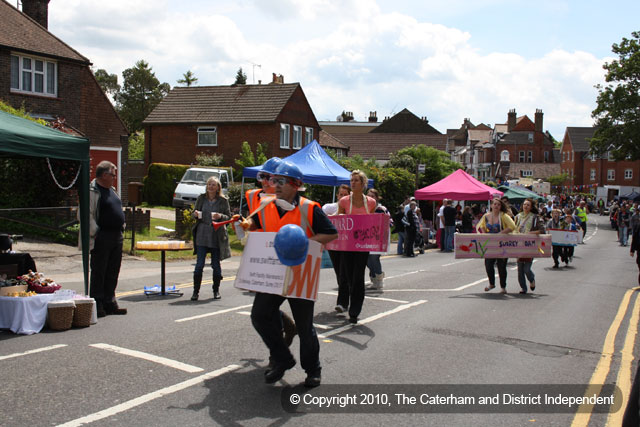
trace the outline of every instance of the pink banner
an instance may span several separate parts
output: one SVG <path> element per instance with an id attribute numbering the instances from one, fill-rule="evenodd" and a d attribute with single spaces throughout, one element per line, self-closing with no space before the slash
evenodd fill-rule
<path id="1" fill-rule="evenodd" d="M 389 217 L 384 214 L 363 214 L 361 215 L 343 215 L 329 216 L 329 218 L 338 231 L 338 238 L 325 246 L 328 250 L 342 251 L 383 252 L 387 251 L 389 232 Z"/>
<path id="2" fill-rule="evenodd" d="M 518 234 L 512 234 L 468 233 L 455 233 L 455 258 L 521 258 L 550 257 L 552 249 L 552 235 Z"/>

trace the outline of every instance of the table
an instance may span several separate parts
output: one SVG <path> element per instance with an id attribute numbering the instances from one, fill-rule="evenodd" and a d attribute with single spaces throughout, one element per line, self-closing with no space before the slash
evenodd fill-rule
<path id="1" fill-rule="evenodd" d="M 145 295 L 155 295 L 159 296 L 174 295 L 182 296 L 184 294 L 177 290 L 166 290 L 165 277 L 165 255 L 166 251 L 178 251 L 188 249 L 192 249 L 183 241 L 142 241 L 136 243 L 136 249 L 152 251 L 161 251 L 161 291 L 149 291 L 145 290 Z"/>
<path id="2" fill-rule="evenodd" d="M 26 335 L 38 333 L 42 330 L 45 324 L 47 316 L 47 304 L 54 299 L 54 294 L 41 294 L 29 297 L 0 297 L 0 329 L 8 329 L 17 334 L 26 334 Z"/>

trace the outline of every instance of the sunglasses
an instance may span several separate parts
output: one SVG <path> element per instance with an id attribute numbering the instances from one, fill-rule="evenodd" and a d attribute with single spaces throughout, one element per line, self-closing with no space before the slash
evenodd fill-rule
<path id="1" fill-rule="evenodd" d="M 265 173 L 261 172 L 257 174 L 257 179 L 260 180 L 268 180 L 273 176 L 267 173 Z"/>
<path id="2" fill-rule="evenodd" d="M 292 181 L 288 178 L 284 177 L 275 178 L 277 177 L 271 177 L 269 180 L 269 181 L 272 185 L 277 186 L 275 185 L 283 186 L 287 183 L 291 182 Z"/>

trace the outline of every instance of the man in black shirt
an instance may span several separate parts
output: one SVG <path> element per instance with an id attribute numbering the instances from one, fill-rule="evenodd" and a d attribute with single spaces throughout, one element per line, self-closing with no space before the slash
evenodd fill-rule
<path id="1" fill-rule="evenodd" d="M 116 166 L 108 161 L 101 161 L 96 168 L 96 178 L 90 183 L 90 218 L 91 238 L 90 242 L 91 258 L 90 296 L 95 299 L 98 317 L 103 317 L 109 314 L 123 315 L 127 313 L 127 309 L 118 307 L 115 296 L 122 256 L 123 234 L 125 220 L 122 208 L 122 202 L 112 186 L 116 175 Z"/>
<path id="2" fill-rule="evenodd" d="M 452 205 L 452 200 L 448 199 L 447 198 L 443 212 L 445 230 L 445 252 L 452 252 L 454 248 L 454 239 L 456 220 L 457 213 L 456 209 Z"/>

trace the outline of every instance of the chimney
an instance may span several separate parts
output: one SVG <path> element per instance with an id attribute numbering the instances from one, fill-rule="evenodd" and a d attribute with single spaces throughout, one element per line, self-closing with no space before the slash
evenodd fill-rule
<path id="1" fill-rule="evenodd" d="M 543 132 L 543 113 L 541 109 L 536 109 L 535 116 L 535 131 L 539 132 Z"/>
<path id="2" fill-rule="evenodd" d="M 377 112 L 375 111 L 371 111 L 369 115 L 368 122 L 373 123 L 377 122 Z"/>
<path id="3" fill-rule="evenodd" d="M 515 109 L 511 109 L 508 114 L 507 131 L 510 132 L 516 125 L 516 111 Z"/>
<path id="4" fill-rule="evenodd" d="M 31 18 L 46 29 L 48 28 L 48 4 L 50 0 L 22 0 L 22 12 Z"/>

